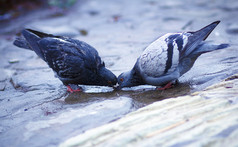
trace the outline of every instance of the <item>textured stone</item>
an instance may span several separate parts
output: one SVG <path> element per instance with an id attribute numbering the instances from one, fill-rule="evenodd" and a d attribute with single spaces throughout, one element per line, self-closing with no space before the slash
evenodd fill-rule
<path id="1" fill-rule="evenodd" d="M 196 92 L 191 95 L 173 98 L 154 103 L 129 114 L 119 120 L 109 124 L 87 131 L 84 133 L 70 139 L 61 144 L 60 147 L 73 146 L 146 146 L 211 146 L 225 146 L 229 141 L 229 146 L 238 146 L 238 141 L 234 138 L 238 138 L 238 122 L 237 124 L 238 117 L 237 112 L 238 114 L 238 81 L 237 74 L 230 78 L 230 79 L 209 87 L 201 92 Z"/>
<path id="2" fill-rule="evenodd" d="M 227 28 L 227 32 L 231 34 L 238 34 L 238 24 L 232 24 Z"/>
<path id="3" fill-rule="evenodd" d="M 6 86 L 6 83 L 4 82 L 0 82 L 0 91 L 4 91 Z"/>
<path id="4" fill-rule="evenodd" d="M 0 82 L 5 81 L 8 77 L 4 69 L 0 69 L 1 72 L 0 77 Z"/>
<path id="5" fill-rule="evenodd" d="M 99 138 L 91 141 L 94 143 L 101 139 L 109 137 L 111 141 L 106 144 L 122 144 L 131 143 L 130 139 L 134 139 L 134 142 L 139 141 L 139 145 L 144 145 L 169 141 L 179 147 L 196 141 L 197 137 L 206 143 L 203 135 L 193 135 L 194 130 L 188 126 L 194 127 L 198 131 L 205 131 L 203 127 L 195 127 L 202 124 L 205 116 L 209 118 L 207 112 L 213 116 L 219 109 L 223 115 L 231 105 L 236 105 L 237 100 L 234 96 L 235 92 L 226 93 L 218 95 L 216 100 L 208 99 L 217 91 L 207 91 L 207 93 L 197 94 L 191 98 L 176 97 L 189 94 L 193 91 L 199 91 L 238 72 L 237 39 L 236 33 L 228 33 L 226 29 L 232 28 L 232 24 L 237 24 L 237 0 L 233 0 L 229 3 L 224 3 L 224 0 L 218 0 L 211 2 L 204 0 L 199 1 L 183 0 L 154 1 L 148 0 L 122 0 L 118 1 L 106 0 L 79 1 L 63 15 L 52 17 L 53 9 L 39 8 L 23 16 L 7 22 L 0 23 L 0 72 L 3 83 L 4 91 L 0 91 L 0 138 L 1 146 L 57 146 L 66 139 L 80 134 L 89 129 L 114 121 L 130 112 L 154 102 L 161 101 L 161 111 L 157 112 L 157 105 L 150 110 L 150 106 L 140 110 L 135 122 L 134 112 L 126 117 L 127 122 L 131 119 L 135 127 L 129 129 L 138 129 L 136 133 L 128 129 L 129 121 L 113 130 L 128 137 L 120 138 L 116 133 L 114 138 L 106 132 Z M 54 74 L 47 64 L 31 51 L 18 48 L 12 44 L 16 33 L 25 28 L 30 28 L 55 34 L 69 36 L 86 42 L 96 48 L 108 68 L 117 75 L 132 68 L 138 57 L 151 42 L 163 34 L 170 32 L 191 31 L 198 29 L 216 20 L 222 20 L 219 25 L 208 38 L 216 43 L 230 43 L 231 47 L 226 49 L 205 54 L 199 57 L 191 70 L 179 79 L 180 84 L 171 89 L 163 91 L 157 91 L 152 87 L 142 86 L 115 91 L 111 88 L 93 87 L 85 87 L 85 93 L 66 94 L 66 88 L 59 79 L 54 78 Z M 236 136 L 236 124 L 222 131 L 229 136 L 218 135 L 221 139 L 207 137 L 211 144 L 230 143 Z M 235 78 L 227 79 L 226 91 L 233 89 L 237 86 L 230 81 Z M 139 138 L 144 134 L 148 135 L 151 141 Z M 136 124 L 144 119 L 151 120 L 154 116 L 153 121 Z M 224 127 L 230 124 L 225 121 L 233 118 L 224 116 L 225 120 Z M 206 127 L 205 132 L 213 130 L 215 126 Z M 200 115 L 191 118 L 197 111 L 201 111 Z M 147 111 L 156 115 L 147 117 Z M 148 134 L 146 128 L 154 130 Z M 82 113 L 86 117 L 76 117 Z M 169 140 L 167 132 L 173 136 Z M 60 119 L 66 113 L 65 119 Z M 158 139 L 158 134 L 164 135 Z M 182 138 L 192 136 L 187 140 Z M 180 136 L 184 142 L 179 142 Z M 183 119 L 185 113 L 189 115 Z M 200 122 L 194 118 L 201 118 Z M 204 124 L 212 124 L 205 121 Z M 126 132 L 118 132 L 118 129 Z M 221 108 L 216 107 L 219 103 Z M 2 74 L 3 69 L 6 75 Z M 164 100 L 173 97 L 171 100 Z M 180 135 L 182 131 L 184 136 Z M 135 134 L 138 135 L 135 140 Z M 67 121 L 69 123 L 61 123 Z"/>

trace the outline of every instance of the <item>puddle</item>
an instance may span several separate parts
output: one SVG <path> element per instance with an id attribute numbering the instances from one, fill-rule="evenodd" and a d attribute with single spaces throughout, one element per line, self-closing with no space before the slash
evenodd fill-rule
<path id="1" fill-rule="evenodd" d="M 180 83 L 173 88 L 163 91 L 154 90 L 154 86 L 139 86 L 131 88 L 126 88 L 119 91 L 108 87 L 88 86 L 83 87 L 86 92 L 72 93 L 73 94 L 66 93 L 66 87 L 56 78 L 54 78 L 54 74 L 43 61 L 38 58 L 33 52 L 20 49 L 12 45 L 13 38 L 9 40 L 3 39 L 0 40 L 0 70 L 9 71 L 9 75 L 0 77 L 0 120 L 0 141 L 2 146 L 56 146 L 68 138 L 81 133 L 87 130 L 116 120 L 133 111 L 157 101 L 161 101 L 168 98 L 186 95 L 196 91 L 202 90 L 211 85 L 217 83 L 238 72 L 237 36 L 233 33 L 226 33 L 230 26 L 236 26 L 237 20 L 231 15 L 232 11 L 224 11 L 218 8 L 223 5 L 223 1 L 219 0 L 213 3 L 208 3 L 204 4 L 203 13 L 198 13 L 202 6 L 190 2 L 191 6 L 184 5 L 184 1 L 155 2 L 139 1 L 109 1 L 105 0 L 100 2 L 96 1 L 80 1 L 65 15 L 54 17 L 43 16 L 43 14 L 48 14 L 48 10 L 43 11 L 39 16 L 37 12 L 19 18 L 12 22 L 1 24 L 2 28 L 1 32 L 16 32 L 24 27 L 28 27 L 51 33 L 62 34 L 70 36 L 86 42 L 96 48 L 108 68 L 117 75 L 132 68 L 138 56 L 142 53 L 144 48 L 161 35 L 170 32 L 188 31 L 197 30 L 210 23 L 218 19 L 222 19 L 221 23 L 207 39 L 219 43 L 228 43 L 232 44 L 230 48 L 202 55 L 198 59 L 195 63 L 193 68 L 179 79 Z M 2 38 L 7 36 L 0 36 Z"/>

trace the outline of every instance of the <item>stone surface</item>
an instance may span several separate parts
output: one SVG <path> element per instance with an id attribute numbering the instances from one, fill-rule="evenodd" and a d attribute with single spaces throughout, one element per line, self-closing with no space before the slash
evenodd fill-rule
<path id="1" fill-rule="evenodd" d="M 228 80 L 212 86 L 201 92 L 196 92 L 190 95 L 173 98 L 154 103 L 129 114 L 122 118 L 112 123 L 93 129 L 87 131 L 78 136 L 71 138 L 60 145 L 61 147 L 76 146 L 119 146 L 168 146 L 172 147 L 183 146 L 228 146 L 238 146 L 237 137 L 238 139 L 238 122 L 237 124 L 238 117 L 237 112 L 238 114 L 238 75 L 235 75 L 232 80 Z"/>
<path id="2" fill-rule="evenodd" d="M 14 129 L 14 132 L 23 130 L 21 137 L 23 138 L 16 138 L 17 141 L 14 142 L 15 145 L 21 146 L 25 146 L 26 144 L 30 144 L 33 146 L 48 146 L 49 144 L 53 144 L 57 145 L 62 139 L 64 140 L 76 134 L 81 133 L 91 128 L 93 128 L 109 122 L 116 119 L 131 111 L 131 99 L 124 97 L 122 97 L 115 100 L 106 100 L 102 102 L 97 102 L 81 108 L 69 108 L 65 109 L 62 113 L 52 116 L 50 116 L 52 113 L 56 113 L 58 109 L 52 110 L 52 108 L 44 107 L 45 115 L 50 115 L 47 119 L 29 121 L 23 128 L 21 127 Z M 63 129 L 65 133 L 61 133 Z M 113 104 L 117 102 L 117 105 Z M 69 127 L 73 125 L 75 127 Z M 57 133 L 59 135 L 53 135 Z M 40 139 L 40 144 L 38 143 Z M 47 137 L 47 139 L 43 138 Z M 10 143 L 7 144 L 11 145 Z M 44 137 L 41 136 L 44 135 Z M 62 108 L 57 108 L 60 109 Z"/>
<path id="3" fill-rule="evenodd" d="M 99 1 L 95 0 L 81 0 L 62 15 L 56 15 L 53 9 L 39 9 L 10 21 L 0 23 L 0 127 L 0 138 L 1 146 L 57 146 L 70 137 L 78 135 L 88 130 L 116 120 L 133 111 L 157 101 L 161 101 L 163 112 L 173 107 L 174 116 L 183 122 L 185 120 L 176 115 L 181 109 L 181 115 L 194 109 L 190 107 L 175 107 L 174 102 L 184 105 L 192 101 L 187 98 L 181 98 L 181 102 L 175 98 L 196 92 L 200 91 L 238 72 L 237 33 L 230 33 L 229 30 L 236 30 L 237 18 L 237 0 L 218 0 L 211 2 L 206 1 L 174 0 L 159 1 L 149 0 L 122 0 L 118 1 L 106 0 Z M 156 91 L 152 86 L 143 86 L 124 89 L 120 91 L 113 91 L 109 88 L 103 87 L 84 87 L 85 93 L 66 94 L 66 89 L 44 62 L 31 51 L 17 48 L 12 44 L 16 34 L 26 27 L 60 35 L 66 35 L 86 42 L 95 47 L 109 69 L 117 75 L 132 68 L 137 58 L 150 43 L 163 34 L 170 32 L 194 31 L 216 20 L 221 20 L 220 24 L 211 34 L 208 39 L 218 43 L 228 43 L 232 46 L 226 49 L 202 55 L 191 70 L 179 79 L 180 83 L 173 88 L 165 91 Z M 223 115 L 229 107 L 232 111 L 236 105 L 237 99 L 230 99 L 236 92 L 226 93 L 229 102 L 233 102 L 224 106 L 226 100 L 216 103 L 213 97 L 207 100 L 208 104 L 202 103 L 206 109 L 215 107 L 219 103 L 226 109 L 219 109 Z M 208 137 L 208 141 L 213 141 L 217 144 L 231 142 L 232 135 L 221 139 Z M 162 125 L 169 127 L 176 123 L 171 117 L 171 121 L 166 121 Z M 214 125 L 204 127 L 205 123 L 201 123 L 201 129 L 214 130 Z M 193 136 L 188 141 L 177 145 L 188 144 L 197 137 Z M 226 86 L 228 90 L 235 86 L 231 83 Z M 138 125 L 138 129 L 146 127 L 144 124 Z M 180 143 L 179 140 L 173 140 L 173 144 Z M 200 116 L 201 122 L 207 118 Z M 80 118 L 80 112 L 86 116 Z M 64 119 L 64 114 L 70 114 Z M 65 123 L 55 123 L 59 120 Z M 192 127 L 186 132 L 193 131 Z M 234 123 L 231 129 L 236 128 Z M 71 113 L 80 111 L 79 114 Z M 89 124 L 88 120 L 94 120 Z M 199 99 L 198 95 L 193 97 Z M 210 104 L 214 101 L 214 106 Z M 201 134 L 206 134 L 206 130 Z M 174 98 L 170 101 L 168 98 Z"/>
<path id="4" fill-rule="evenodd" d="M 6 83 L 5 82 L 1 82 L 0 85 L 0 91 L 4 91 L 6 86 Z"/>
<path id="5" fill-rule="evenodd" d="M 227 28 L 227 32 L 233 34 L 238 34 L 238 24 L 232 24 Z"/>

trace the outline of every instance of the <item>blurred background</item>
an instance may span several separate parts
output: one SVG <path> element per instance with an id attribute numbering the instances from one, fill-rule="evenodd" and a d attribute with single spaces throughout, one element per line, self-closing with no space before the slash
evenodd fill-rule
<path id="1" fill-rule="evenodd" d="M 71 6 L 75 4 L 77 0 L 1 0 L 0 3 L 0 9 L 1 21 L 6 20 L 12 19 L 24 14 L 30 11 L 42 8 L 50 8 L 67 9 L 71 7 Z"/>

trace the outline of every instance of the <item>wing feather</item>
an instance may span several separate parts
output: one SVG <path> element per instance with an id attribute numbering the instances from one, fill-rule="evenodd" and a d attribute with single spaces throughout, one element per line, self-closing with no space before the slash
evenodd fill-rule
<path id="1" fill-rule="evenodd" d="M 43 53 L 44 59 L 52 69 L 56 72 L 59 77 L 64 78 L 74 78 L 81 75 L 86 73 L 86 70 L 90 71 L 95 72 L 98 70 L 98 65 L 100 65 L 101 60 L 99 56 L 98 55 L 97 51 L 91 52 L 90 51 L 94 49 L 88 50 L 86 49 L 81 47 L 77 44 L 70 42 L 57 38 L 44 38 L 38 42 L 39 46 Z"/>

